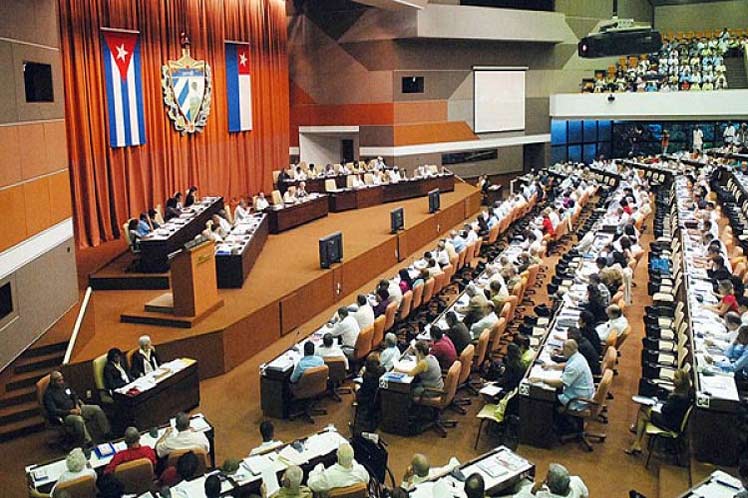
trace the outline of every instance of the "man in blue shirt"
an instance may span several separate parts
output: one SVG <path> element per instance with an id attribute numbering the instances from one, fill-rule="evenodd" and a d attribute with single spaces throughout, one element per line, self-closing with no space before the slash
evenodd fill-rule
<path id="1" fill-rule="evenodd" d="M 147 215 L 145 213 L 141 213 L 140 218 L 138 223 L 138 227 L 136 231 L 139 236 L 142 237 L 150 233 L 151 229 L 147 219 Z"/>
<path id="2" fill-rule="evenodd" d="M 306 341 L 304 344 L 304 356 L 297 362 L 291 375 L 290 380 L 293 384 L 298 381 L 307 369 L 324 365 L 324 360 L 320 357 L 315 355 L 315 345 L 310 341 Z"/>
<path id="3" fill-rule="evenodd" d="M 459 234 L 455 231 L 453 231 L 451 240 L 456 252 L 459 253 L 465 249 L 466 245 L 466 241 L 462 234 Z"/>
<path id="4" fill-rule="evenodd" d="M 574 398 L 582 398 L 591 399 L 594 395 L 595 391 L 593 377 L 589 366 L 584 356 L 578 352 L 578 345 L 575 340 L 570 339 L 564 342 L 562 354 L 567 359 L 565 363 L 553 365 L 543 365 L 547 369 L 562 369 L 562 374 L 560 379 L 543 379 L 544 383 L 556 388 L 562 388 L 562 392 L 558 395 L 558 399 L 561 404 L 565 406 Z M 581 410 L 585 408 L 586 403 L 580 401 L 576 401 L 568 407 L 573 410 Z"/>

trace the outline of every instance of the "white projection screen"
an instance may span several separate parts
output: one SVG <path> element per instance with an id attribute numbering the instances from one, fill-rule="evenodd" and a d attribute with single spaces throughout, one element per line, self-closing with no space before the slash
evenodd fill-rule
<path id="1" fill-rule="evenodd" d="M 483 133 L 525 130 L 525 68 L 484 68 L 474 67 L 474 133 Z"/>

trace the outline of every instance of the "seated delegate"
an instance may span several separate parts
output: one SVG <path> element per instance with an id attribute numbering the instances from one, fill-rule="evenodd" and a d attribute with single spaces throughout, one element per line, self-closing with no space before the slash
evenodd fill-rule
<path id="1" fill-rule="evenodd" d="M 114 390 L 124 386 L 132 380 L 127 371 L 127 367 L 123 363 L 124 358 L 121 350 L 117 348 L 111 348 L 107 354 L 107 361 L 104 366 L 103 373 L 104 386 L 111 397 Z"/>
<path id="2" fill-rule="evenodd" d="M 113 473 L 120 464 L 144 458 L 150 460 L 154 467 L 156 466 L 156 455 L 153 449 L 148 446 L 144 446 L 140 444 L 140 434 L 137 428 L 133 426 L 126 428 L 124 435 L 124 443 L 127 445 L 125 449 L 117 452 L 104 470 L 105 474 Z"/>
<path id="3" fill-rule="evenodd" d="M 93 446 L 93 441 L 89 429 L 89 424 L 95 425 L 102 440 L 106 440 L 110 432 L 110 427 L 108 419 L 100 407 L 96 405 L 83 404 L 77 394 L 65 382 L 63 375 L 58 371 L 53 371 L 50 375 L 50 383 L 43 396 L 44 409 L 49 417 L 59 419 L 74 435 L 80 441 L 87 446 Z"/>
<path id="4" fill-rule="evenodd" d="M 178 413 L 175 419 L 175 428 L 169 427 L 155 445 L 155 449 L 159 458 L 163 458 L 175 451 L 199 448 L 203 450 L 207 453 L 210 449 L 210 444 L 204 433 L 196 431 L 190 427 L 190 416 L 185 413 Z"/>
<path id="5" fill-rule="evenodd" d="M 326 469 L 321 462 L 310 472 L 308 480 L 308 485 L 311 490 L 316 493 L 325 493 L 333 489 L 351 486 L 359 483 L 368 484 L 370 478 L 368 473 L 365 468 L 354 459 L 354 451 L 352 447 L 348 442 L 341 443 L 337 451 L 337 463 Z"/>
<path id="6" fill-rule="evenodd" d="M 130 367 L 130 371 L 132 378 L 137 378 L 149 373 L 158 368 L 160 361 L 158 354 L 152 344 L 150 337 L 146 335 L 139 337 L 139 348 L 132 356 L 132 363 Z"/>
<path id="7" fill-rule="evenodd" d="M 444 387 L 441 369 L 438 359 L 434 355 L 430 354 L 428 344 L 424 341 L 419 341 L 415 344 L 416 364 L 411 370 L 399 369 L 395 369 L 415 378 L 411 393 L 412 392 L 414 398 L 438 396 L 430 390 L 441 391 Z"/>

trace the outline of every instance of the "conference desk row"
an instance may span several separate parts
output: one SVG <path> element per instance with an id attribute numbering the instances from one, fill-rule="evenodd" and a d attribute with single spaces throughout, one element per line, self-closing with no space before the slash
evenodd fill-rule
<path id="1" fill-rule="evenodd" d="M 214 214 L 218 214 L 224 207 L 224 201 L 222 197 L 204 197 L 199 202 L 188 208 L 184 208 L 181 215 L 166 222 L 160 227 L 139 240 L 140 256 L 140 267 L 143 272 L 166 272 L 169 268 L 169 255 L 179 250 L 188 242 L 192 240 L 206 228 L 206 223 Z"/>
<path id="2" fill-rule="evenodd" d="M 28 485 L 37 491 L 43 493 L 49 493 L 62 474 L 67 470 L 65 456 L 27 466 L 25 472 Z M 190 426 L 194 431 L 204 433 L 210 444 L 209 456 L 211 460 L 211 466 L 215 467 L 215 437 L 214 428 L 203 414 L 199 413 L 190 416 Z M 176 427 L 174 418 L 157 427 L 155 434 L 151 436 L 151 429 L 141 432 L 141 444 L 155 449 L 156 443 L 169 427 Z M 88 457 L 88 465 L 100 475 L 113 458 L 113 454 L 99 457 L 96 451 L 91 451 Z M 121 451 L 127 447 L 122 437 L 110 442 L 115 451 Z"/>
<path id="3" fill-rule="evenodd" d="M 381 417 L 379 427 L 383 432 L 407 436 L 414 435 L 418 429 L 412 425 L 412 415 L 416 408 L 413 399 L 413 389 L 416 383 L 414 377 L 393 371 L 385 373 L 381 378 L 379 391 L 381 407 Z M 430 342 L 430 328 L 435 325 L 445 331 L 449 328 L 446 322 L 446 314 L 451 311 L 457 315 L 458 320 L 462 321 L 465 315 L 456 309 L 469 304 L 469 296 L 465 289 L 456 300 L 429 324 L 427 324 L 416 339 Z M 522 249 L 519 243 L 515 241 L 497 256 L 493 261 L 497 261 L 503 257 L 513 259 L 521 253 Z M 400 370 L 411 370 L 415 365 L 415 358 L 407 351 L 395 363 L 395 367 Z M 473 281 L 482 287 L 488 283 L 487 271 L 484 271 Z M 497 316 L 501 310 L 496 310 Z"/>
<path id="4" fill-rule="evenodd" d="M 476 473 L 483 478 L 486 496 L 491 496 L 504 494 L 513 490 L 519 482 L 525 479 L 533 479 L 535 475 L 535 465 L 504 446 L 499 446 L 487 452 L 460 465 L 457 470 L 466 478 Z M 444 496 L 439 491 L 446 491 L 455 498 L 465 498 L 464 483 L 455 478 L 451 472 L 446 474 L 433 476 L 423 482 L 413 486 L 409 493 L 412 498 L 431 498 L 435 496 Z"/>
<path id="5" fill-rule="evenodd" d="M 692 349 L 684 358 L 692 363 L 694 374 L 695 407 L 691 419 L 691 445 L 697 460 L 726 465 L 733 465 L 737 462 L 739 453 L 739 439 L 736 432 L 740 419 L 740 397 L 732 373 L 721 372 L 704 359 L 707 353 L 717 361 L 721 352 L 710 348 L 705 342 L 705 334 L 714 329 L 725 331 L 722 322 L 711 312 L 704 309 L 705 304 L 717 302 L 712 291 L 712 282 L 705 269 L 694 265 L 694 258 L 701 256 L 700 241 L 694 241 L 687 233 L 687 227 L 695 227 L 698 223 L 690 209 L 692 203 L 686 177 L 680 175 L 675 182 L 675 191 L 677 223 L 677 231 L 675 235 L 681 241 L 683 284 L 676 299 L 684 304 L 684 315 L 687 321 L 688 346 Z"/>
<path id="6" fill-rule="evenodd" d="M 246 220 L 239 222 L 233 227 L 230 235 L 225 238 L 224 242 L 216 244 L 216 262 L 217 284 L 219 288 L 241 288 L 261 251 L 267 239 L 269 231 L 269 217 L 266 213 L 252 215 Z"/>
<path id="7" fill-rule="evenodd" d="M 453 174 L 440 174 L 423 178 L 402 180 L 398 182 L 367 186 L 360 188 L 344 188 L 334 191 L 328 191 L 329 199 L 329 211 L 338 212 L 353 209 L 358 209 L 427 195 L 430 190 L 439 189 L 441 193 L 454 191 L 455 178 Z"/>
<path id="8" fill-rule="evenodd" d="M 114 391 L 113 395 L 114 405 L 114 414 L 119 424 L 123 426 L 132 425 L 142 429 L 155 427 L 167 421 L 177 413 L 189 411 L 200 405 L 200 393 L 198 363 L 195 359 L 181 358 L 163 364 L 157 369 Z"/>
<path id="9" fill-rule="evenodd" d="M 373 173 L 375 170 L 367 170 L 359 173 L 347 173 L 337 174 L 329 176 L 325 175 L 313 178 L 309 178 L 302 180 L 288 180 L 284 183 L 286 187 L 294 186 L 298 187 L 301 182 L 305 182 L 305 188 L 307 192 L 326 193 L 326 180 L 334 180 L 337 188 L 346 188 L 347 186 L 349 176 L 356 176 L 363 175 L 367 173 Z M 393 169 L 390 167 L 385 167 L 384 170 Z"/>
<path id="10" fill-rule="evenodd" d="M 569 265 L 576 265 L 575 279 L 562 282 L 562 286 L 570 299 L 566 298 L 554 308 L 554 315 L 550 318 L 540 318 L 530 337 L 531 347 L 538 348 L 533 363 L 526 373 L 519 387 L 520 442 L 543 448 L 549 448 L 554 440 L 553 427 L 554 416 L 558 403 L 556 389 L 543 382 L 543 380 L 559 380 L 562 374 L 561 370 L 543 370 L 542 363 L 551 363 L 554 356 L 564 343 L 568 327 L 577 325 L 581 310 L 573 301 L 583 301 L 586 297 L 586 279 L 598 270 L 595 261 L 600 251 L 612 241 L 616 223 L 609 217 L 613 211 L 609 210 L 606 216 L 600 218 L 590 231 L 594 236 L 592 243 L 584 254 L 573 259 Z M 530 378 L 536 378 L 540 380 L 531 382 Z"/>
<path id="11" fill-rule="evenodd" d="M 429 191 L 437 188 L 442 192 L 450 192 L 454 190 L 455 178 L 454 174 L 448 173 L 422 178 L 359 188 L 345 188 L 325 193 L 312 193 L 292 204 L 284 204 L 271 206 L 265 210 L 269 220 L 269 232 L 275 234 L 285 231 L 323 217 L 327 216 L 330 211 L 335 212 L 363 208 L 396 201 L 427 195 Z"/>

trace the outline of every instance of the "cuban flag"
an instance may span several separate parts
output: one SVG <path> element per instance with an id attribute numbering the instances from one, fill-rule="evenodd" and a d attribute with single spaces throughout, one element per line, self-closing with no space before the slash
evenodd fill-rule
<path id="1" fill-rule="evenodd" d="M 103 41 L 103 56 L 108 109 L 110 147 L 121 147 L 142 145 L 146 142 L 145 137 L 144 107 L 141 68 L 141 58 L 138 33 L 134 33 L 114 31 L 102 31 Z"/>
<path id="2" fill-rule="evenodd" d="M 252 130 L 252 105 L 249 52 L 249 44 L 231 43 L 226 42 L 226 51 L 227 81 L 228 108 L 229 132 L 237 132 Z"/>

